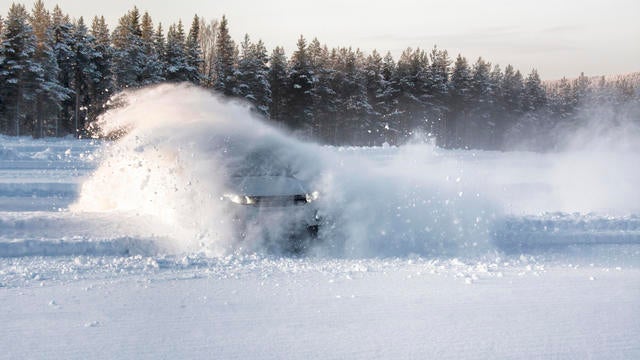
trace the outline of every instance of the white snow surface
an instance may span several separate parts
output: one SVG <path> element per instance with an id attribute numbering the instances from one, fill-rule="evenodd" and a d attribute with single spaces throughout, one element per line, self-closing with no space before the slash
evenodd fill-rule
<path id="1" fill-rule="evenodd" d="M 222 101 L 205 91 L 182 85 L 166 85 L 125 94 L 128 105 L 105 115 L 100 124 L 105 134 L 124 128 L 128 133 L 117 141 L 0 138 L 0 358 L 189 358 L 296 359 L 485 358 L 640 359 L 640 239 L 640 154 L 628 148 L 578 148 L 551 154 L 438 149 L 421 138 L 403 147 L 337 148 L 303 142 L 254 118 L 245 104 Z M 234 214 L 220 196 L 228 190 L 231 173 L 246 165 L 247 155 L 264 152 L 276 155 L 296 176 L 321 194 L 317 205 L 324 222 L 315 245 L 301 256 L 265 246 L 261 236 L 239 237 L 233 227 Z M 255 225 L 277 230 L 281 223 Z"/>

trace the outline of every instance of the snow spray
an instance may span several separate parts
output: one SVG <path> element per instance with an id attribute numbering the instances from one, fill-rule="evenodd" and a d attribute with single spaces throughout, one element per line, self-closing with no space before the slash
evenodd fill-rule
<path id="1" fill-rule="evenodd" d="M 610 156 L 598 157 L 578 152 L 562 154 L 508 153 L 460 150 L 442 150 L 423 140 L 398 147 L 356 148 L 323 146 L 303 141 L 260 118 L 243 102 L 225 100 L 209 91 L 194 86 L 166 84 L 123 93 L 125 105 L 109 111 L 97 122 L 102 135 L 121 133 L 119 139 L 106 143 L 100 166 L 83 185 L 79 199 L 72 207 L 72 211 L 128 213 L 133 222 L 139 216 L 157 219 L 154 223 L 141 224 L 149 233 L 164 239 L 163 247 L 167 252 L 192 253 L 220 256 L 240 251 L 266 251 L 259 240 L 240 237 L 234 227 L 234 214 L 222 200 L 231 174 L 247 155 L 264 148 L 276 149 L 279 157 L 297 177 L 320 194 L 317 205 L 323 221 L 316 246 L 308 252 L 313 255 L 345 257 L 430 256 L 452 256 L 490 251 L 494 221 L 508 214 L 524 215 L 552 211 L 637 211 L 640 203 L 640 170 L 614 172 L 614 167 L 640 163 L 636 152 L 612 162 Z"/>

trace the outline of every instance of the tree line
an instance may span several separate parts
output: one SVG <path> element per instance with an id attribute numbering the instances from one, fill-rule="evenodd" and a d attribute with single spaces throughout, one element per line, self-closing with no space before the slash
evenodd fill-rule
<path id="1" fill-rule="evenodd" d="M 190 82 L 229 97 L 240 98 L 252 104 L 255 112 L 275 123 L 327 144 L 342 145 L 360 145 L 401 144 L 416 136 L 432 137 L 441 147 L 460 148 L 503 149 L 523 139 L 537 139 L 527 143 L 537 150 L 552 149 L 557 142 L 561 129 L 585 123 L 595 107 L 613 108 L 602 121 L 618 121 L 621 117 L 638 119 L 640 112 L 640 77 L 637 73 L 613 78 L 581 76 L 577 79 L 543 82 L 535 69 L 525 75 L 509 64 L 504 69 L 481 58 L 471 63 L 460 54 L 453 60 L 445 50 L 434 47 L 428 50 L 407 48 L 396 61 L 388 51 L 384 56 L 375 50 L 368 54 L 349 47 L 329 48 L 317 39 L 308 41 L 301 35 L 291 56 L 287 57 L 283 47 L 277 47 L 269 53 L 262 41 L 253 41 L 247 34 L 238 45 L 230 36 L 227 18 L 212 22 L 196 15 L 187 31 L 181 20 L 165 29 L 135 7 L 120 18 L 116 27 L 110 31 L 103 16 L 96 16 L 88 26 L 82 18 L 72 19 L 57 6 L 50 12 L 41 0 L 37 0 L 29 12 L 24 5 L 12 4 L 5 19 L 0 18 L 0 133 L 9 135 L 54 136 L 86 136 L 90 123 L 115 104 L 110 102 L 111 96 L 121 90 L 142 87 L 163 82 Z"/>

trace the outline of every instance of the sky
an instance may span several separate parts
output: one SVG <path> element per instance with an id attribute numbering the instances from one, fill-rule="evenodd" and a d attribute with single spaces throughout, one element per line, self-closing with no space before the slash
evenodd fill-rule
<path id="1" fill-rule="evenodd" d="M 622 74 L 640 71 L 640 0 L 609 0 L 605 1 L 585 0 L 487 0 L 481 1 L 467 0 L 427 1 L 413 0 L 350 0 L 293 0 L 261 1 L 239 0 L 136 0 L 83 1 L 79 0 L 43 0 L 50 10 L 57 4 L 74 19 L 83 16 L 87 20 L 96 15 L 104 15 L 113 30 L 119 18 L 135 5 L 143 12 L 148 11 L 155 23 L 162 22 L 164 27 L 181 19 L 187 28 L 196 14 L 208 20 L 221 19 L 223 13 L 227 17 L 232 37 L 239 43 L 246 32 L 254 40 L 262 39 L 269 50 L 282 45 L 290 56 L 300 35 L 310 40 L 316 37 L 329 47 L 348 46 L 359 48 L 367 53 L 375 49 L 384 54 L 390 50 L 396 60 L 406 47 L 430 49 L 435 45 L 448 51 L 452 59 L 461 54 L 473 63 L 480 56 L 492 63 L 504 66 L 511 64 L 526 74 L 535 68 L 544 80 L 576 77 L 582 72 L 589 76 Z M 13 1 L 0 0 L 3 16 Z M 31 8 L 34 1 L 18 1 Z"/>

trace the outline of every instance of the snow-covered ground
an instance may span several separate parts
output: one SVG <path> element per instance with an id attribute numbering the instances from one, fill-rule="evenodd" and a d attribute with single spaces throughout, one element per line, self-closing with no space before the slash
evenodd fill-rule
<path id="1" fill-rule="evenodd" d="M 321 358 L 507 358 L 640 359 L 640 168 L 640 154 L 628 151 L 581 149 L 552 154 L 445 151 L 422 142 L 398 148 L 333 148 L 300 142 L 253 119 L 242 105 L 223 103 L 200 90 L 167 86 L 130 94 L 130 106 L 107 115 L 103 129 L 129 128 L 129 134 L 117 142 L 67 139 L 36 140 L 0 137 L 0 358 Z M 303 180 L 322 194 L 317 205 L 325 220 L 317 244 L 303 256 L 293 256 L 262 246 L 259 236 L 237 240 L 219 196 L 230 165 L 252 150 L 274 147 Z"/>

